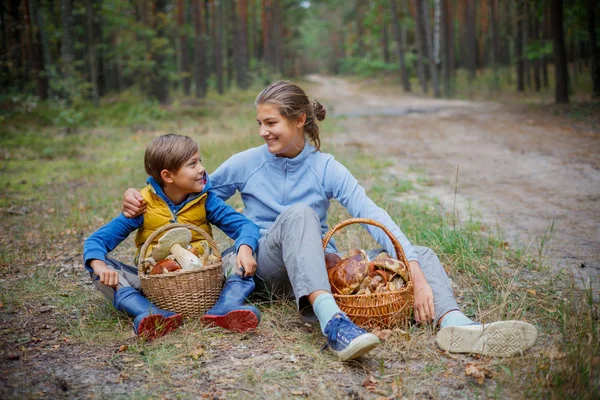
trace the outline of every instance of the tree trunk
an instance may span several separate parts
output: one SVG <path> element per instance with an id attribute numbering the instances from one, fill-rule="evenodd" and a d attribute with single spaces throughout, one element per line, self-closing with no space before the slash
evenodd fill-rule
<path id="1" fill-rule="evenodd" d="M 451 0 L 444 0 L 442 12 L 443 18 L 443 23 L 442 46 L 443 50 L 442 65 L 443 73 L 444 91 L 446 97 L 451 97 L 452 93 L 452 86 L 451 82 L 452 78 L 452 73 L 454 69 L 453 60 L 454 51 L 453 28 L 453 22 L 451 4 Z"/>
<path id="2" fill-rule="evenodd" d="M 177 0 L 177 22 L 179 49 L 179 75 L 180 75 L 184 93 L 188 97 L 191 91 L 191 84 L 189 55 L 188 40 L 185 32 L 186 18 L 186 11 L 185 0 Z"/>
<path id="3" fill-rule="evenodd" d="M 365 55 L 364 36 L 364 32 L 362 20 L 362 4 L 363 6 L 362 0 L 355 0 L 355 18 L 357 41 L 357 51 L 356 56 L 360 58 L 364 57 Z"/>
<path id="4" fill-rule="evenodd" d="M 475 7 L 476 3 L 472 0 L 467 0 L 466 3 L 466 43 L 465 43 L 467 58 L 467 67 L 469 74 L 469 80 L 472 81 L 476 78 L 477 60 L 477 48 L 476 27 L 476 23 L 475 19 L 476 13 Z"/>
<path id="5" fill-rule="evenodd" d="M 397 10 L 396 4 L 396 0 L 390 0 L 391 11 L 392 15 L 392 30 L 396 44 L 396 50 L 398 57 L 400 68 L 403 87 L 406 92 L 411 92 L 411 87 L 410 82 L 404 59 L 404 47 L 402 41 L 401 34 L 401 30 Z"/>
<path id="6" fill-rule="evenodd" d="M 262 0 L 262 38 L 263 58 L 265 62 L 269 67 L 273 64 L 271 55 L 272 51 L 271 38 L 271 0 Z"/>
<path id="7" fill-rule="evenodd" d="M 437 65 L 435 61 L 433 46 L 432 30 L 431 25 L 429 21 L 429 10 L 426 2 L 421 2 L 421 8 L 423 25 L 425 32 L 426 46 L 428 58 L 428 62 L 430 74 L 432 80 L 432 84 L 434 92 L 434 97 L 438 98 L 442 96 L 441 95 L 438 79 L 438 70 Z M 439 0 L 436 0 L 437 9 L 439 9 Z"/>
<path id="8" fill-rule="evenodd" d="M 206 97 L 207 81 L 207 64 L 205 36 L 206 32 L 204 10 L 204 0 L 192 0 L 192 11 L 195 37 L 194 40 L 194 70 L 195 94 L 197 98 L 202 98 Z"/>
<path id="9" fill-rule="evenodd" d="M 39 28 L 35 30 L 31 20 L 32 16 L 35 12 L 35 4 L 31 1 L 24 1 L 23 5 L 25 20 L 27 27 L 26 31 L 28 36 L 29 48 L 29 54 L 33 75 L 36 81 L 36 93 L 39 98 L 44 100 L 48 98 L 48 82 L 45 74 L 39 37 Z"/>
<path id="10" fill-rule="evenodd" d="M 417 50 L 417 66 L 418 76 L 422 89 L 423 93 L 428 93 L 428 87 L 427 82 L 425 78 L 424 67 L 425 60 L 424 59 L 424 53 L 423 46 L 425 39 L 422 34 L 423 30 L 422 28 L 423 22 L 422 17 L 422 13 L 420 10 L 422 5 L 421 0 L 413 0 L 416 11 L 415 26 L 415 35 Z"/>
<path id="11" fill-rule="evenodd" d="M 224 94 L 223 54 L 224 32 L 224 26 L 223 5 L 221 0 L 215 7 L 213 0 L 213 14 L 216 14 L 216 32 L 214 36 L 214 41 L 215 45 L 214 47 L 215 71 L 217 79 L 217 89 L 219 94 Z"/>
<path id="12" fill-rule="evenodd" d="M 530 65 L 527 48 L 528 48 L 529 40 L 529 4 L 527 0 L 522 0 L 524 4 L 522 8 L 523 11 L 522 16 L 522 26 L 523 42 L 522 47 L 523 51 L 523 55 L 525 87 L 527 88 L 531 87 L 531 80 Z"/>
<path id="13" fill-rule="evenodd" d="M 551 7 L 551 18 L 553 30 L 552 34 L 553 38 L 554 65 L 555 73 L 555 100 L 557 104 L 563 104 L 569 102 L 568 86 L 569 82 L 565 44 L 564 38 L 563 17 L 563 0 L 552 0 Z"/>
<path id="14" fill-rule="evenodd" d="M 383 59 L 385 63 L 391 63 L 391 58 L 389 50 L 389 40 L 387 20 L 384 14 L 383 6 L 381 4 L 378 9 L 378 22 L 381 27 L 382 33 L 381 41 Z"/>
<path id="15" fill-rule="evenodd" d="M 93 103 L 97 108 L 100 105 L 98 89 L 98 79 L 95 41 L 94 28 L 93 0 L 86 0 L 86 24 L 88 48 L 88 68 L 91 87 L 91 95 Z"/>
<path id="16" fill-rule="evenodd" d="M 32 12 L 34 22 L 37 27 L 37 31 L 34 37 L 34 42 L 37 46 L 38 57 L 40 61 L 40 73 L 39 77 L 40 81 L 38 84 L 40 89 L 42 99 L 47 99 L 49 90 L 49 72 L 52 68 L 52 64 L 49 45 L 48 42 L 48 36 L 46 27 L 44 14 L 39 0 L 30 0 L 30 7 Z"/>
<path id="17" fill-rule="evenodd" d="M 490 0 L 489 4 L 490 14 L 490 22 L 491 38 L 490 42 L 491 46 L 490 57 L 490 64 L 493 71 L 494 81 L 494 85 L 498 85 L 498 46 L 497 23 L 497 7 L 496 0 Z"/>
<path id="18" fill-rule="evenodd" d="M 517 90 L 522 93 L 525 89 L 524 66 L 523 37 L 523 18 L 524 0 L 516 0 L 517 4 L 516 13 L 516 25 L 515 48 L 515 55 L 517 62 Z"/>
<path id="19" fill-rule="evenodd" d="M 548 7 L 547 2 L 544 2 L 543 31 L 543 38 L 544 42 L 551 40 L 550 12 Z M 542 59 L 542 79 L 544 88 L 548 89 L 549 85 L 548 69 L 549 57 L 550 56 L 544 55 Z"/>
<path id="20" fill-rule="evenodd" d="M 155 64 L 150 77 L 150 82 L 149 93 L 154 97 L 162 104 L 168 103 L 169 99 L 169 83 L 167 66 L 168 62 L 166 52 L 171 43 L 159 46 L 159 40 L 154 40 L 152 47 L 152 52 L 151 56 Z M 155 39 L 167 39 L 166 15 L 168 11 L 169 0 L 154 0 L 153 28 L 156 33 Z"/>
<path id="21" fill-rule="evenodd" d="M 535 55 L 537 56 L 533 62 L 533 73 L 534 87 L 537 92 L 541 91 L 541 59 L 539 55 Z M 541 38 L 540 29 L 541 25 L 537 16 L 534 12 L 534 9 L 530 10 L 531 22 L 531 31 L 533 36 L 533 40 L 539 45 Z"/>
<path id="22" fill-rule="evenodd" d="M 588 6 L 588 29 L 590 41 L 590 70 L 592 82 L 592 98 L 600 98 L 600 54 L 599 47 L 596 42 L 596 29 L 595 22 L 596 4 L 597 0 L 588 0 L 587 4 Z"/>
<path id="23" fill-rule="evenodd" d="M 234 57 L 236 76 L 236 83 L 239 88 L 246 89 L 249 87 L 248 71 L 248 55 L 247 50 L 248 46 L 247 33 L 247 0 L 237 0 L 236 4 L 235 31 L 236 44 L 234 47 Z"/>
<path id="24" fill-rule="evenodd" d="M 74 57 L 73 50 L 73 42 L 72 27 L 73 21 L 71 0 L 61 0 L 61 20 L 62 24 L 61 47 L 61 70 L 63 78 L 68 81 L 73 75 L 74 71 L 73 61 Z M 62 97 L 69 103 L 71 100 L 68 90 L 62 93 Z"/>

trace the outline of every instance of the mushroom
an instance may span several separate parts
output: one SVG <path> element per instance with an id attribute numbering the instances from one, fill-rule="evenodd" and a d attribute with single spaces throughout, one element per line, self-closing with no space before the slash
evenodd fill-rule
<path id="1" fill-rule="evenodd" d="M 192 233 L 186 228 L 180 227 L 182 228 L 173 228 L 168 231 L 159 239 L 157 244 L 153 247 L 152 254 L 152 258 L 157 261 L 159 261 L 166 258 L 170 253 L 174 255 L 176 260 L 183 269 L 201 268 L 202 264 L 199 258 L 185 248 L 192 241 Z"/>
<path id="2" fill-rule="evenodd" d="M 165 259 L 158 261 L 153 267 L 149 274 L 151 275 L 160 274 L 177 271 L 182 269 L 180 265 L 176 261 L 166 258 Z"/>

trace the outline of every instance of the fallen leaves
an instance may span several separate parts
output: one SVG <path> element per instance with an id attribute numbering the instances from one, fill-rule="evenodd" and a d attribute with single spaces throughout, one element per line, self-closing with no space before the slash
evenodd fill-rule
<path id="1" fill-rule="evenodd" d="M 481 364 L 468 363 L 465 368 L 465 375 L 470 376 L 474 379 L 477 384 L 482 385 L 486 377 L 490 378 L 493 376 L 491 372 Z"/>
<path id="2" fill-rule="evenodd" d="M 198 346 L 188 354 L 188 356 L 195 360 L 196 360 L 202 356 L 205 352 L 205 350 L 202 346 Z"/>

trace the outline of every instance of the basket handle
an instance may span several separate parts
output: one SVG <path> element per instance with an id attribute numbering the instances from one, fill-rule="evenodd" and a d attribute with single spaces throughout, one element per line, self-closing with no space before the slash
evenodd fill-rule
<path id="1" fill-rule="evenodd" d="M 402 247 L 394 235 L 382 224 L 374 220 L 366 218 L 351 218 L 346 220 L 339 223 L 329 230 L 322 240 L 324 251 L 334 233 L 342 228 L 352 224 L 360 223 L 361 224 L 366 224 L 376 226 L 382 229 L 387 235 L 390 239 L 394 247 L 396 254 L 397 259 L 405 264 L 406 267 L 410 269 L 409 264 L 403 249 Z"/>
<path id="2" fill-rule="evenodd" d="M 179 227 L 183 227 L 193 231 L 199 234 L 206 240 L 208 244 L 212 249 L 214 254 L 221 260 L 221 254 L 218 248 L 216 243 L 207 232 L 196 226 L 192 224 L 171 223 L 163 226 L 155 231 L 150 235 L 142 246 L 138 258 L 138 271 L 143 272 L 144 264 L 143 260 L 146 258 L 146 253 L 149 246 L 159 235 L 168 230 Z"/>

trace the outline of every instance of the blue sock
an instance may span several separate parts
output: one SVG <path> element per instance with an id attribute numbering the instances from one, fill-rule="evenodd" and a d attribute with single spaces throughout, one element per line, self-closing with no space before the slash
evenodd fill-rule
<path id="1" fill-rule="evenodd" d="M 318 296 L 312 304 L 313 310 L 317 317 L 319 321 L 322 333 L 326 333 L 324 331 L 327 324 L 335 314 L 341 311 L 331 293 L 325 293 Z"/>
<path id="2" fill-rule="evenodd" d="M 447 313 L 442 320 L 440 325 L 440 329 L 448 326 L 461 326 L 474 324 L 474 321 L 473 321 L 462 313 L 462 312 L 458 310 L 454 310 Z"/>

